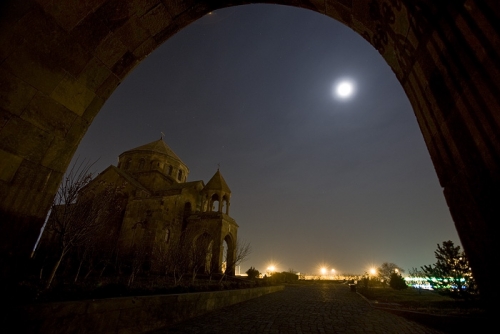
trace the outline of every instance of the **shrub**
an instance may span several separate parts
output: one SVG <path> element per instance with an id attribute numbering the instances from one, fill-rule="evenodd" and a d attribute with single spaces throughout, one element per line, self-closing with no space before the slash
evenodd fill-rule
<path id="1" fill-rule="evenodd" d="M 408 287 L 403 277 L 399 273 L 393 272 L 395 273 L 391 273 L 389 283 L 390 287 L 396 290 L 402 290 L 408 288 Z"/>
<path id="2" fill-rule="evenodd" d="M 246 272 L 247 274 L 249 279 L 254 279 L 260 275 L 260 272 L 256 269 L 254 267 L 250 267 Z"/>

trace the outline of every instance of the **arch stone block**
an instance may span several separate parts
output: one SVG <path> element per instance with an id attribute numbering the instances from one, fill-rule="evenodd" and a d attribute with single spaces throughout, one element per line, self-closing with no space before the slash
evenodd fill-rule
<path id="1" fill-rule="evenodd" d="M 340 21 L 358 33 L 377 49 L 393 70 L 410 100 L 461 240 L 468 255 L 481 290 L 486 297 L 499 298 L 494 279 L 494 267 L 499 255 L 495 243 L 494 227 L 500 220 L 500 112 L 500 69 L 500 47 L 497 24 L 500 17 L 500 7 L 496 0 L 433 1 L 429 0 L 288 0 L 267 1 L 221 0 L 216 2 L 196 0 L 177 1 L 173 0 L 83 0 L 71 3 L 61 0 L 5 0 L 0 7 L 0 228 L 0 244 L 3 273 L 11 278 L 16 259 L 28 256 L 61 178 L 87 128 L 106 100 L 138 63 L 176 32 L 214 9 L 251 3 L 272 3 L 295 6 L 315 11 Z"/>

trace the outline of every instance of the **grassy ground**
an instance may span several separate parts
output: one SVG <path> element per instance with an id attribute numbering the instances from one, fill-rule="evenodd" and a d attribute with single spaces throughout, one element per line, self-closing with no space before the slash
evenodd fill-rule
<path id="1" fill-rule="evenodd" d="M 358 287 L 357 291 L 369 300 L 374 306 L 429 313 L 439 315 L 459 316 L 466 315 L 480 315 L 484 313 L 482 306 L 478 300 L 474 300 L 466 301 L 442 295 L 434 291 L 428 290 L 410 288 L 402 290 L 395 290 L 391 288 L 383 288 L 379 287 L 367 288 L 362 288 Z"/>
<path id="2" fill-rule="evenodd" d="M 491 332 L 486 328 L 491 328 L 496 322 L 492 314 L 486 311 L 479 300 L 472 300 L 466 301 L 441 295 L 435 291 L 421 290 L 410 288 L 403 290 L 395 290 L 391 288 L 386 288 L 376 287 L 366 288 L 358 287 L 357 291 L 370 301 L 372 305 L 419 323 L 428 327 L 442 331 L 444 333 L 484 333 Z"/>

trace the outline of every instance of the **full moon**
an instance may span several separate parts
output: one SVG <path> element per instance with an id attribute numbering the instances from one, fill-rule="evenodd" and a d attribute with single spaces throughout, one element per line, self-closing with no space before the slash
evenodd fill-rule
<path id="1" fill-rule="evenodd" d="M 342 98 L 346 98 L 352 95 L 353 91 L 353 84 L 349 82 L 345 81 L 340 83 L 339 83 L 336 88 L 337 97 L 338 96 Z"/>

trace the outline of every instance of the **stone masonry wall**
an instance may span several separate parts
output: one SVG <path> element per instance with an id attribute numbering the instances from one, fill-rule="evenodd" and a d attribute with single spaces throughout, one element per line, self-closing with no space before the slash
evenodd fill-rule
<path id="1" fill-rule="evenodd" d="M 98 300 L 36 304 L 25 306 L 15 311 L 15 315 L 9 318 L 15 322 L 10 328 L 19 333 L 49 333 L 53 334 L 62 333 L 143 333 L 164 327 L 214 310 L 232 305 L 267 294 L 283 290 L 285 286 L 272 286 L 258 288 L 210 292 L 114 298 Z"/>

